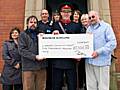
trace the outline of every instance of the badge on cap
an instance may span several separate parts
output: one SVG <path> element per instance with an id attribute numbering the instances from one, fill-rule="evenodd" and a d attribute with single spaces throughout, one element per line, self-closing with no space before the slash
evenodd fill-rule
<path id="1" fill-rule="evenodd" d="M 71 12 L 72 11 L 70 6 L 69 5 L 65 5 L 61 8 L 61 12 Z"/>

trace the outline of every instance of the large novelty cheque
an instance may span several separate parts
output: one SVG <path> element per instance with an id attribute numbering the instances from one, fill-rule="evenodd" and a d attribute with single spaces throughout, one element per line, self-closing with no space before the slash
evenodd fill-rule
<path id="1" fill-rule="evenodd" d="M 91 58 L 92 56 L 91 57 L 93 50 L 93 34 L 61 34 L 57 35 L 49 34 L 44 34 L 43 36 L 39 35 L 38 37 L 39 51 L 39 55 L 40 57 L 51 58 Z"/>

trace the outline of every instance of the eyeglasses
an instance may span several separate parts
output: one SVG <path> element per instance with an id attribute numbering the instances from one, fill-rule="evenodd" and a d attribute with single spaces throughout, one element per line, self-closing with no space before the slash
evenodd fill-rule
<path id="1" fill-rule="evenodd" d="M 88 18 L 91 19 L 93 18 L 94 20 L 95 16 L 91 16 L 91 17 Z"/>
<path id="2" fill-rule="evenodd" d="M 32 23 L 36 24 L 37 22 L 30 21 L 30 23 Z"/>

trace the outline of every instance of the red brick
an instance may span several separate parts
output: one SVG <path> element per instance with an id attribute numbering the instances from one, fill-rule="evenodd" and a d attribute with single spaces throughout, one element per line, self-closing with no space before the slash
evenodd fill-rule
<path id="1" fill-rule="evenodd" d="M 3 67 L 2 52 L 2 44 L 4 40 L 8 39 L 9 36 L 9 32 L 12 27 L 16 26 L 20 28 L 22 30 L 23 30 L 24 20 L 25 2 L 27 0 L 0 0 L 0 72 L 1 72 Z"/>
<path id="2" fill-rule="evenodd" d="M 120 63 L 118 63 L 120 60 L 120 48 L 119 50 L 120 46 L 120 14 L 119 16 L 120 8 L 120 1 L 118 0 L 109 0 L 110 2 L 110 8 L 112 23 L 112 25 L 114 29 L 116 36 L 118 44 L 116 50 L 115 51 L 115 55 L 116 55 L 118 59 L 116 63 L 117 63 L 116 66 L 117 73 L 118 72 L 120 72 Z"/>

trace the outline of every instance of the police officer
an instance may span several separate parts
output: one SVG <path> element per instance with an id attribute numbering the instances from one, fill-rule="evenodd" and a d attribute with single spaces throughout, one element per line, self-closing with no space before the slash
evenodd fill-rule
<path id="1" fill-rule="evenodd" d="M 53 74 L 52 77 L 53 75 L 52 82 L 52 90 L 61 90 L 62 88 L 62 84 L 64 83 L 62 83 L 64 79 L 64 74 L 66 78 L 66 81 L 68 90 L 76 90 L 77 82 L 76 64 L 76 60 L 71 58 L 56 58 L 52 60 L 52 64 L 53 68 L 52 73 Z M 54 29 L 53 34 L 75 34 L 79 28 L 77 28 L 76 24 L 72 22 L 70 18 L 72 14 L 72 9 L 70 5 L 62 5 L 60 8 L 60 14 L 61 16 L 60 21 L 54 23 L 53 28 Z"/>

